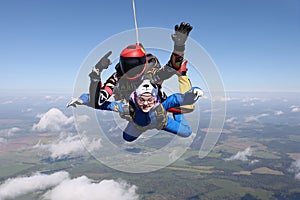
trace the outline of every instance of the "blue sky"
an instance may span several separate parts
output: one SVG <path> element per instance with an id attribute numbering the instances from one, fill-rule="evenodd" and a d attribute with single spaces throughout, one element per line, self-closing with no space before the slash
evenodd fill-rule
<path id="1" fill-rule="evenodd" d="M 150 1 L 136 0 L 136 4 L 139 27 L 159 27 L 172 29 L 174 25 L 182 21 L 190 22 L 194 28 L 190 36 L 203 46 L 217 66 L 227 91 L 300 91 L 300 0 L 254 0 L 250 1 L 240 0 L 192 0 L 188 1 L 168 0 L 154 0 Z M 0 90 L 21 91 L 55 91 L 72 92 L 75 79 L 81 65 L 90 52 L 99 44 L 113 35 L 134 28 L 131 0 L 90 1 L 68 0 L 61 1 L 55 0 L 0 0 L 0 66 L 1 70 L 0 81 Z"/>

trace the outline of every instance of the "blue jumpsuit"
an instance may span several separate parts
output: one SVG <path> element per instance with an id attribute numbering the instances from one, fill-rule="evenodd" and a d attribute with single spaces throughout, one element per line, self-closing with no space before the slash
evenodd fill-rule
<path id="1" fill-rule="evenodd" d="M 157 127 L 159 122 L 157 122 L 157 118 L 156 113 L 153 107 L 149 112 L 145 113 L 137 106 L 135 106 L 133 121 L 128 123 L 123 133 L 123 137 L 125 140 L 130 142 L 135 140 L 145 131 L 140 129 L 136 128 L 136 125 L 143 127 L 147 126 L 147 129 L 153 129 Z M 191 135 L 192 131 L 188 123 L 184 118 L 183 114 L 177 114 L 173 113 L 173 117 L 167 116 L 168 118 L 167 123 L 162 130 L 164 130 L 178 135 L 182 137 L 187 137 Z M 183 94 L 178 93 L 170 95 L 166 100 L 161 103 L 164 109 L 167 110 L 171 108 L 177 107 L 181 105 L 189 105 L 195 103 L 194 96 L 192 92 L 193 88 L 187 92 Z M 119 102 L 111 102 L 107 101 L 100 106 L 99 109 L 104 110 L 116 111 L 117 112 L 124 113 L 124 107 L 123 109 L 124 104 Z M 85 102 L 89 102 L 89 94 L 84 94 L 80 98 Z"/>

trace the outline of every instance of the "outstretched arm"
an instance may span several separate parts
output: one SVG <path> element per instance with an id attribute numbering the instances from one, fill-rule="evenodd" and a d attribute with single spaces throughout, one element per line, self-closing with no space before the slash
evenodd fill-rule
<path id="1" fill-rule="evenodd" d="M 95 103 L 96 107 L 98 107 L 102 105 L 105 102 L 112 96 L 114 87 L 115 87 L 118 81 L 116 74 L 117 73 L 115 73 L 111 75 L 104 84 L 103 86 L 101 85 L 97 85 L 98 88 L 96 90 Z"/>
<path id="2" fill-rule="evenodd" d="M 98 108 L 105 102 L 109 99 L 113 92 L 113 88 L 114 88 L 117 82 L 117 80 L 116 73 L 112 74 L 102 86 L 101 78 L 100 78 L 102 70 L 107 69 L 108 67 L 111 63 L 110 59 L 108 57 L 113 53 L 110 51 L 105 55 L 103 56 L 95 66 L 92 71 L 89 75 L 91 80 L 89 90 L 90 98 L 90 102 L 89 104 L 91 107 Z"/>
<path id="3" fill-rule="evenodd" d="M 196 87 L 192 87 L 192 89 L 183 94 L 178 93 L 170 95 L 162 104 L 165 110 L 167 110 L 171 108 L 173 108 L 184 105 L 189 105 L 195 103 L 199 98 L 203 96 L 203 92 L 200 88 Z"/>
<path id="4" fill-rule="evenodd" d="M 103 70 L 108 68 L 108 67 L 111 63 L 110 59 L 108 57 L 113 53 L 110 51 L 104 55 L 93 68 L 91 73 L 89 74 L 90 80 L 89 90 L 89 94 L 82 94 L 80 97 L 74 98 L 67 104 L 67 107 L 71 106 L 75 107 L 78 105 L 86 105 L 94 108 L 98 108 L 99 110 L 99 106 L 109 99 L 109 98 L 112 94 L 113 89 L 116 84 L 117 81 L 115 73 L 107 80 L 103 86 L 102 87 L 101 77 L 101 73 Z"/>
<path id="5" fill-rule="evenodd" d="M 107 110 L 112 111 L 123 113 L 124 111 L 124 107 L 122 106 L 125 106 L 121 103 L 117 102 L 111 102 L 108 101 L 104 102 L 101 106 L 100 104 L 99 109 L 103 110 Z"/>
<path id="6" fill-rule="evenodd" d="M 170 59 L 166 65 L 162 68 L 156 72 L 157 79 L 161 81 L 160 84 L 165 80 L 170 78 L 173 75 L 177 73 L 179 75 L 185 75 L 187 70 L 185 66 L 184 59 L 185 44 L 189 34 L 193 27 L 188 23 L 186 23 L 186 25 L 183 21 L 180 25 L 175 25 L 174 29 L 175 33 L 171 35 L 174 43 L 174 48 Z"/>

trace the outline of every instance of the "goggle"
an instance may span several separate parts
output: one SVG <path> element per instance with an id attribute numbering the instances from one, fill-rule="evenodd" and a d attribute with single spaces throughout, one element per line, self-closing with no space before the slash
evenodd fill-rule
<path id="1" fill-rule="evenodd" d="M 155 97 L 151 97 L 146 99 L 142 97 L 139 97 L 137 98 L 138 104 L 144 104 L 146 102 L 149 104 L 153 104 L 155 101 Z"/>
<path id="2" fill-rule="evenodd" d="M 129 57 L 131 58 L 124 57 L 120 57 L 120 63 L 122 68 L 125 73 L 126 73 L 133 69 L 140 68 L 141 68 L 141 70 L 146 62 L 146 56 L 142 56 L 144 57 Z"/>

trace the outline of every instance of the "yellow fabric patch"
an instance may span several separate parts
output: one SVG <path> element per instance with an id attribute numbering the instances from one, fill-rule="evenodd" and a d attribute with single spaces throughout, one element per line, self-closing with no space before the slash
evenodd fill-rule
<path id="1" fill-rule="evenodd" d="M 106 86 L 110 87 L 114 87 L 115 86 L 111 83 L 107 83 Z"/>
<path id="2" fill-rule="evenodd" d="M 116 104 L 114 107 L 114 111 L 118 112 L 119 110 L 118 106 Z"/>
<path id="3" fill-rule="evenodd" d="M 188 77 L 186 76 L 180 76 L 178 77 L 179 85 L 180 93 L 182 93 L 182 94 L 188 91 L 192 88 L 191 83 Z M 194 110 L 194 104 L 190 104 L 192 105 L 188 105 L 180 106 L 181 108 L 186 109 L 192 111 Z"/>

